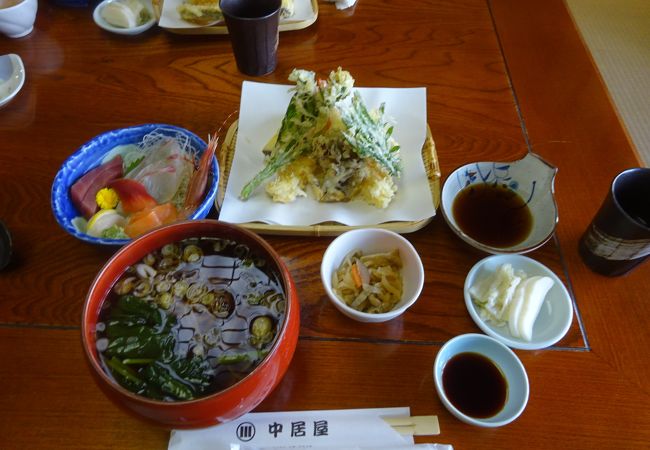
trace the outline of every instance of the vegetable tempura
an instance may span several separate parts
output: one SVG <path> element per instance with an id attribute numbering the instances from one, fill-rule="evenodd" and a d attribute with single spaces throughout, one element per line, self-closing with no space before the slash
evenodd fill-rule
<path id="1" fill-rule="evenodd" d="M 293 202 L 297 197 L 309 194 L 319 201 L 326 202 L 350 201 L 357 198 L 379 208 L 386 208 L 398 190 L 394 180 L 400 175 L 401 167 L 399 146 L 392 137 L 393 128 L 383 119 L 384 105 L 373 111 L 367 109 L 359 93 L 353 89 L 354 80 L 348 72 L 340 68 L 331 72 L 327 80 L 315 80 L 315 74 L 309 71 L 294 69 L 288 79 L 296 83 L 295 92 L 290 102 L 276 139 L 270 148 L 263 151 L 267 155 L 266 166 L 242 189 L 241 198 L 246 200 L 259 185 L 276 175 L 266 186 L 267 193 L 277 202 Z"/>

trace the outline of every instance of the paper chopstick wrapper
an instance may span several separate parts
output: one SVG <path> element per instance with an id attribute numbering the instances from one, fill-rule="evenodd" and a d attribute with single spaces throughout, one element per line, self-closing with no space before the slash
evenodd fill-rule
<path id="1" fill-rule="evenodd" d="M 294 447 L 296 446 L 288 447 L 248 447 L 244 446 L 240 447 L 231 447 L 231 450 L 297 450 L 307 448 L 312 448 L 316 450 L 323 450 L 327 449 L 332 450 L 453 450 L 453 446 L 444 444 L 412 444 L 414 445 L 371 447 L 362 447 L 358 446 L 348 447 Z"/>
<path id="2" fill-rule="evenodd" d="M 343 450 L 357 449 L 392 450 L 423 449 L 449 449 L 449 446 L 425 447 L 414 444 L 413 436 L 417 431 L 439 433 L 438 423 L 429 416 L 422 419 L 411 418 L 408 407 L 393 408 L 309 411 L 258 413 L 249 413 L 231 422 L 207 428 L 195 430 L 172 430 L 168 450 L 264 450 L 324 448 Z"/>

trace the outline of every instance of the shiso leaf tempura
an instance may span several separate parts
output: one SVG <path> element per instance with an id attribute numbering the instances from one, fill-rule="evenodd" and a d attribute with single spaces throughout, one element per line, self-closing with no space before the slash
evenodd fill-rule
<path id="1" fill-rule="evenodd" d="M 384 120 L 384 103 L 376 110 L 368 110 L 360 94 L 353 89 L 354 81 L 350 73 L 340 68 L 331 72 L 326 80 L 316 80 L 314 72 L 296 69 L 289 75 L 289 80 L 295 82 L 294 92 L 283 119 L 275 142 L 270 149 L 263 150 L 267 156 L 265 167 L 242 189 L 240 196 L 245 201 L 264 182 L 276 174 L 276 179 L 267 184 L 266 189 L 274 201 L 290 202 L 299 196 L 306 196 L 306 189 L 319 201 L 347 201 L 358 197 L 375 206 L 382 208 L 386 207 L 397 190 L 393 177 L 399 177 L 401 170 L 400 147 L 392 137 L 393 127 Z"/>

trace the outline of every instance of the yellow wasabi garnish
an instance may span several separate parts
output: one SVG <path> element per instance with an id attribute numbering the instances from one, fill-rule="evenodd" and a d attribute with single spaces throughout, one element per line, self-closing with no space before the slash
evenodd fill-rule
<path id="1" fill-rule="evenodd" d="M 97 192 L 96 197 L 96 202 L 99 208 L 103 210 L 109 209 L 113 209 L 118 205 L 119 198 L 115 190 L 108 188 L 102 188 Z"/>

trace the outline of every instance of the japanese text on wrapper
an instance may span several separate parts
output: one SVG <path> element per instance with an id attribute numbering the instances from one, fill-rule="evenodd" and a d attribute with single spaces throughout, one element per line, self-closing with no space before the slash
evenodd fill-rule
<path id="1" fill-rule="evenodd" d="M 328 420 L 316 420 L 311 422 L 301 421 L 292 421 L 289 424 L 275 421 L 267 424 L 266 430 L 268 434 L 276 438 L 280 435 L 288 434 L 292 438 L 298 438 L 310 436 L 318 437 L 319 436 L 328 436 Z M 245 442 L 249 441 L 255 436 L 256 432 L 255 425 L 249 422 L 244 422 L 237 427 L 236 432 L 237 437 L 240 441 Z"/>

